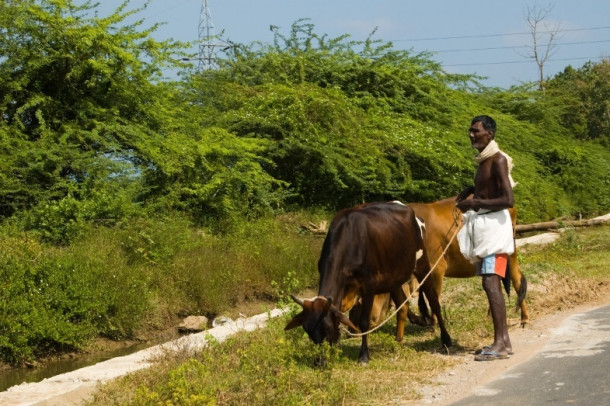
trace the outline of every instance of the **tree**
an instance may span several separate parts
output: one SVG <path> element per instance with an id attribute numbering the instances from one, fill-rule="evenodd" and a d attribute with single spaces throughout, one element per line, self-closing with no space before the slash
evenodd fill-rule
<path id="1" fill-rule="evenodd" d="M 569 66 L 559 73 L 548 82 L 548 90 L 561 105 L 564 113 L 560 116 L 564 127 L 577 129 L 570 134 L 576 138 L 598 140 L 607 147 L 610 147 L 610 60 L 604 59 L 598 63 L 588 62 L 578 69 Z"/>
<path id="2" fill-rule="evenodd" d="M 533 59 L 538 67 L 539 77 L 538 81 L 540 90 L 544 92 L 545 88 L 545 84 L 544 67 L 549 58 L 556 52 L 555 43 L 561 31 L 559 25 L 551 26 L 545 23 L 545 21 L 551 13 L 553 7 L 550 5 L 545 8 L 539 8 L 535 6 L 527 8 L 525 19 L 531 35 L 532 43 L 530 49 L 531 53 L 527 57 Z"/>
<path id="3" fill-rule="evenodd" d="M 192 106 L 201 106 L 201 126 L 219 126 L 241 137 L 255 137 L 267 141 L 263 155 L 272 163 L 263 166 L 274 178 L 289 183 L 292 193 L 285 201 L 292 204 L 329 207 L 335 209 L 371 200 L 401 198 L 412 200 L 431 200 L 442 195 L 444 190 L 459 189 L 456 173 L 470 174 L 469 162 L 456 158 L 440 161 L 434 157 L 435 151 L 443 148 L 438 130 L 428 123 L 450 124 L 454 113 L 463 110 L 463 104 L 451 97 L 453 93 L 449 85 L 467 79 L 445 74 L 438 64 L 423 55 L 394 50 L 391 44 L 369 39 L 361 42 L 351 41 L 345 36 L 329 38 L 315 34 L 312 24 L 299 20 L 291 28 L 289 35 L 284 36 L 274 26 L 275 40 L 272 46 L 239 46 L 232 48 L 233 57 L 222 62 L 219 70 L 195 75 L 190 96 Z"/>
<path id="4" fill-rule="evenodd" d="M 72 0 L 6 0 L 0 6 L 0 112 L 3 136 L 0 142 L 0 152 L 10 165 L 11 180 L 3 179 L 0 188 L 1 199 L 12 203 L 1 211 L 6 216 L 48 199 L 57 200 L 71 194 L 80 195 L 87 185 L 99 187 L 103 180 L 114 182 L 119 175 L 130 176 L 142 162 L 138 158 L 138 150 L 146 146 L 146 139 L 157 135 L 166 119 L 167 109 L 160 104 L 172 89 L 157 83 L 162 77 L 162 67 L 172 63 L 168 56 L 174 51 L 179 52 L 180 44 L 154 41 L 150 36 L 156 27 L 138 30 L 143 22 L 126 25 L 123 20 L 140 10 L 125 11 L 127 0 L 111 15 L 103 18 L 90 17 L 95 6 L 88 2 L 78 6 Z"/>

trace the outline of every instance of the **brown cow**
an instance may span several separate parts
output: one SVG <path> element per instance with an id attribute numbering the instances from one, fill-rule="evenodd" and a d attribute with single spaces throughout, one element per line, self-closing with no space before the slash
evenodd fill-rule
<path id="1" fill-rule="evenodd" d="M 294 300 L 304 308 L 286 325 L 285 330 L 302 326 L 314 343 L 320 344 L 324 339 L 334 344 L 339 338 L 339 323 L 345 324 L 354 329 L 358 329 L 343 313 L 351 308 L 358 298 L 362 298 L 362 311 L 358 323 L 359 330 L 365 332 L 369 331 L 371 310 L 375 294 L 389 293 L 397 307 L 407 299 L 401 286 L 410 279 L 415 269 L 417 252 L 423 249 L 423 240 L 422 231 L 412 209 L 401 204 L 391 203 L 371 203 L 340 211 L 332 221 L 325 239 L 318 265 L 318 270 L 320 274 L 318 296 L 310 300 Z M 363 334 L 359 357 L 359 363 L 369 363 L 368 335 Z M 451 338 L 444 329 L 439 305 L 437 309 L 431 304 L 432 309 L 439 322 L 443 342 L 447 345 L 451 345 Z M 398 341 L 402 338 L 407 311 L 404 306 L 398 313 L 397 334 Z"/>
<path id="2" fill-rule="evenodd" d="M 417 217 L 422 219 L 426 223 L 425 245 L 426 256 L 429 261 L 419 261 L 416 276 L 421 280 L 429 271 L 439 258 L 451 238 L 462 221 L 461 212 L 455 208 L 455 196 L 430 203 L 413 203 L 408 205 L 414 210 Z M 445 254 L 439 261 L 435 269 L 425 282 L 425 295 L 430 301 L 429 294 L 433 295 L 433 302 L 440 302 L 443 281 L 443 277 L 464 278 L 475 276 L 475 266 L 465 259 L 461 253 L 457 239 L 455 238 Z M 524 326 L 529 320 L 525 302 L 527 287 L 527 282 L 519 267 L 517 254 L 516 250 L 509 258 L 509 268 L 510 278 L 517 294 L 517 305 L 521 311 L 521 325 Z M 421 317 L 417 317 L 409 312 L 409 319 L 412 323 L 421 324 L 432 324 L 424 299 L 424 295 L 419 295 L 419 305 Z M 387 297 L 380 296 L 375 298 L 375 308 L 381 309 L 388 301 Z M 509 209 L 514 229 L 516 224 L 516 209 Z M 372 318 L 380 318 L 384 315 L 372 314 Z"/>
<path id="3" fill-rule="evenodd" d="M 429 262 L 421 262 L 416 275 L 420 278 L 426 275 L 437 260 L 453 235 L 456 227 L 460 226 L 462 222 L 461 212 L 455 208 L 456 202 L 454 197 L 430 203 L 413 203 L 408 205 L 415 211 L 417 216 L 421 218 L 426 222 L 427 228 L 425 239 L 426 252 Z M 439 302 L 442 289 L 443 277 L 464 278 L 475 276 L 475 266 L 465 259 L 460 250 L 456 237 L 426 282 L 432 285 Z M 527 287 L 527 282 L 519 267 L 517 249 L 509 258 L 509 271 L 511 281 L 517 294 L 517 305 L 521 310 L 521 325 L 524 326 L 529 320 L 525 302 Z M 509 208 L 514 231 L 516 223 L 516 208 Z M 423 299 L 420 297 L 420 309 Z"/>

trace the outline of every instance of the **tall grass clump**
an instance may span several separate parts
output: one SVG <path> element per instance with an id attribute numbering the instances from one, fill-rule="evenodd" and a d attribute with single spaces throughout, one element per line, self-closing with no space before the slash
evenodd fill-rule
<path id="1" fill-rule="evenodd" d="M 275 300 L 297 289 L 314 286 L 317 281 L 317 262 L 323 238 L 299 231 L 299 224 L 304 221 L 303 217 L 285 215 L 277 218 L 265 218 L 245 223 L 228 235 L 217 236 L 211 235 L 202 236 L 202 244 L 180 253 L 172 265 L 172 282 L 182 297 L 186 311 L 195 312 L 206 312 L 210 315 L 215 315 L 229 310 L 237 304 L 252 300 Z"/>

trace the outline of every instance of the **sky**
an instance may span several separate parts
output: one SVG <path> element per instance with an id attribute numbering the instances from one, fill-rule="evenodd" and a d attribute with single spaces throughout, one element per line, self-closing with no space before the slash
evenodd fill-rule
<path id="1" fill-rule="evenodd" d="M 537 80 L 540 73 L 536 64 L 531 58 L 533 39 L 526 21 L 528 9 L 546 10 L 547 14 L 540 24 L 539 49 L 544 52 L 549 40 L 548 31 L 558 32 L 550 56 L 544 66 L 545 77 L 554 76 L 568 66 L 579 68 L 587 62 L 610 58 L 610 0 L 560 0 L 543 2 L 530 0 L 300 0 L 207 0 L 215 34 L 222 34 L 222 40 L 243 44 L 255 42 L 272 43 L 274 38 L 269 26 L 278 26 L 282 34 L 289 35 L 292 23 L 304 18 L 315 26 L 314 33 L 334 38 L 348 33 L 351 40 L 364 40 L 376 29 L 373 39 L 392 42 L 395 49 L 405 49 L 416 53 L 426 51 L 433 53 L 432 59 L 440 63 L 445 71 L 451 73 L 474 74 L 486 77 L 481 83 L 504 88 Z M 203 0 L 151 0 L 150 5 L 137 16 L 145 19 L 146 26 L 161 22 L 165 23 L 155 32 L 154 37 L 160 40 L 172 38 L 181 41 L 196 41 L 199 35 L 199 24 Z M 102 17 L 112 12 L 123 1 L 117 0 L 100 0 L 99 13 Z M 130 0 L 128 8 L 135 8 L 144 4 L 146 0 Z"/>

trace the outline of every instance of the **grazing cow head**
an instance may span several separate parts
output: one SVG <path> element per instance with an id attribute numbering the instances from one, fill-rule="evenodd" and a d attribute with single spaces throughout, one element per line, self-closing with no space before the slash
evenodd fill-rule
<path id="1" fill-rule="evenodd" d="M 337 342 L 339 335 L 339 323 L 343 323 L 356 331 L 360 330 L 342 313 L 333 304 L 333 298 L 318 296 L 311 299 L 301 300 L 291 295 L 292 299 L 304 309 L 298 314 L 286 325 L 285 330 L 289 330 L 297 327 L 302 326 L 312 341 L 316 344 L 322 343 L 325 339 L 331 343 Z"/>

